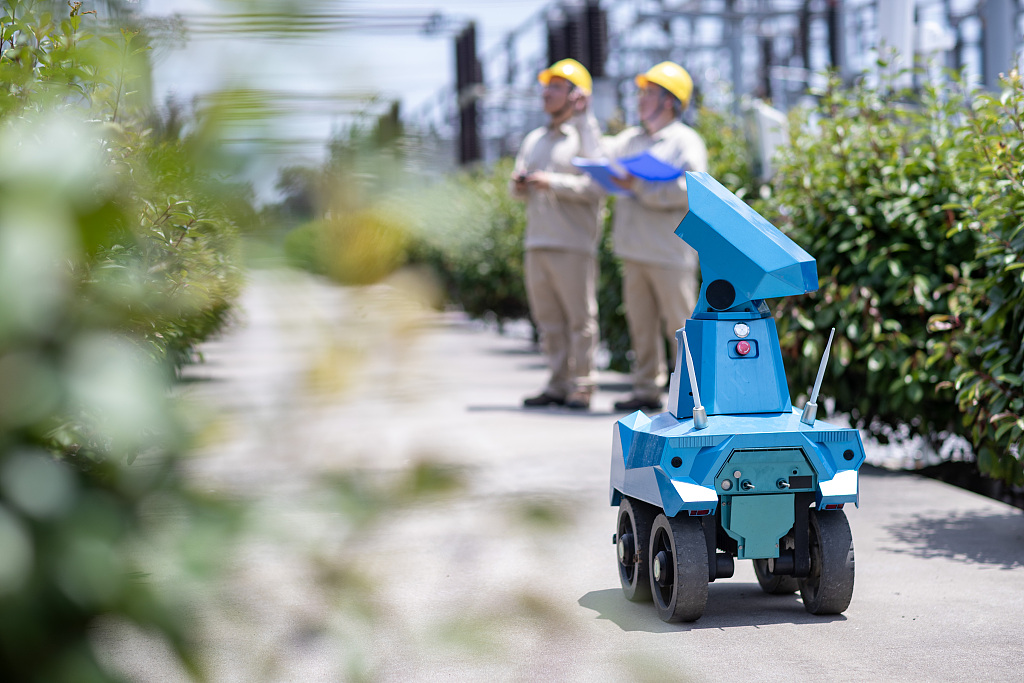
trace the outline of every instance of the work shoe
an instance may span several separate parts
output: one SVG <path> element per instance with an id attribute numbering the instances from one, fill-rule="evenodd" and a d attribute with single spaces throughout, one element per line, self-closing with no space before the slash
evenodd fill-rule
<path id="1" fill-rule="evenodd" d="M 579 410 L 585 410 L 589 409 L 591 400 L 591 391 L 588 389 L 578 389 L 570 393 L 565 402 L 566 407 Z"/>
<path id="2" fill-rule="evenodd" d="M 657 398 L 649 398 L 633 397 L 627 400 L 614 402 L 614 407 L 616 411 L 621 411 L 634 412 L 638 410 L 659 410 L 663 407 L 661 400 Z"/>
<path id="3" fill-rule="evenodd" d="M 524 399 L 523 404 L 526 407 L 542 407 L 552 405 L 566 405 L 566 398 L 555 396 L 544 391 L 538 395 Z"/>

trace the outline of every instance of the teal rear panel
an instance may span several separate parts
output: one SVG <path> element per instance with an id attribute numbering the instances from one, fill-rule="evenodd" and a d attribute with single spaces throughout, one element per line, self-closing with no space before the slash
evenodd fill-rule
<path id="1" fill-rule="evenodd" d="M 779 556 L 778 540 L 792 528 L 794 521 L 794 492 L 816 491 L 817 475 L 800 448 L 734 450 L 716 477 L 715 488 L 721 498 L 722 524 L 726 532 L 738 542 L 738 559 L 774 558 Z"/>
<path id="2" fill-rule="evenodd" d="M 779 539 L 792 528 L 794 521 L 794 496 L 790 494 L 764 494 L 759 495 L 731 496 L 729 502 L 722 501 L 722 522 L 724 530 L 738 542 L 738 559 L 775 558 L 779 557 Z"/>

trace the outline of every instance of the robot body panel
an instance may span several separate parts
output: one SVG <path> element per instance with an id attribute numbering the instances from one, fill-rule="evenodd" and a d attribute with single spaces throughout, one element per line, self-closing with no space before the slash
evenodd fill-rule
<path id="1" fill-rule="evenodd" d="M 791 404 L 775 323 L 772 318 L 733 320 L 692 319 L 686 320 L 685 331 L 691 342 L 691 350 L 701 399 L 708 415 L 778 412 L 787 411 Z M 692 417 L 694 404 L 687 367 L 683 357 L 682 330 L 677 335 L 677 357 L 670 384 L 668 410 L 676 418 Z M 735 332 L 739 327 L 742 337 Z M 745 341 L 746 348 L 739 346 Z"/>
<path id="2" fill-rule="evenodd" d="M 855 429 L 836 427 L 818 420 L 812 427 L 800 422 L 801 411 L 792 405 L 788 412 L 745 415 L 720 415 L 704 430 L 693 430 L 692 419 L 664 419 L 665 413 L 652 420 L 638 412 L 616 422 L 611 471 L 611 501 L 614 506 L 624 495 L 653 504 L 672 514 L 707 509 L 713 514 L 720 498 L 763 494 L 782 495 L 803 491 L 814 492 L 817 503 L 828 504 L 860 503 L 856 474 L 866 455 L 859 434 Z M 715 501 L 683 487 L 670 489 L 664 483 L 659 484 L 658 476 L 693 484 L 715 493 Z M 753 488 L 745 489 L 742 484 L 748 480 Z M 785 487 L 778 486 L 779 479 L 785 480 Z"/>

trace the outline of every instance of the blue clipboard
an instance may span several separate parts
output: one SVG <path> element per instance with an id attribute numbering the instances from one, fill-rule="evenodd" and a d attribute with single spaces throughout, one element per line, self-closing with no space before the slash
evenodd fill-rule
<path id="1" fill-rule="evenodd" d="M 635 176 L 650 181 L 669 181 L 680 177 L 685 169 L 679 169 L 661 161 L 646 151 L 638 155 L 632 157 L 620 159 L 619 163 Z"/>
<path id="2" fill-rule="evenodd" d="M 614 172 L 611 161 L 604 159 L 591 159 L 576 157 L 572 161 L 573 166 L 579 168 L 595 179 L 608 193 L 615 194 L 625 194 L 628 192 L 613 183 L 612 177 L 620 177 Z"/>
<path id="3" fill-rule="evenodd" d="M 676 168 L 661 161 L 646 151 L 640 154 L 613 162 L 606 159 L 589 159 L 577 157 L 572 160 L 572 164 L 590 175 L 608 192 L 614 194 L 627 194 L 628 192 L 614 184 L 611 177 L 623 177 L 614 170 L 618 166 L 634 176 L 653 182 L 664 182 L 679 178 L 685 170 Z"/>

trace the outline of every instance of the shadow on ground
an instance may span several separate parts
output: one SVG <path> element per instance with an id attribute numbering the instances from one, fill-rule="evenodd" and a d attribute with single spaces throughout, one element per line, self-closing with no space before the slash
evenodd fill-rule
<path id="1" fill-rule="evenodd" d="M 886 552 L 905 553 L 924 558 L 946 558 L 963 562 L 1007 569 L 1024 568 L 1024 516 L 1015 510 L 1006 513 L 973 511 L 940 515 L 928 513 L 914 515 L 909 519 L 883 527 L 898 545 L 894 547 L 882 547 Z"/>
<path id="2" fill-rule="evenodd" d="M 703 629 L 719 629 L 780 624 L 821 624 L 847 620 L 843 615 L 815 616 L 806 612 L 798 595 L 768 595 L 755 583 L 733 583 L 723 582 L 710 584 L 706 611 L 698 621 L 690 623 L 669 624 L 661 621 L 652 603 L 635 603 L 627 601 L 620 589 L 607 589 L 588 593 L 579 599 L 578 605 L 598 613 L 597 619 L 611 621 L 624 631 L 639 631 L 653 633 L 663 633 Z"/>
<path id="3" fill-rule="evenodd" d="M 531 346 L 526 345 L 519 347 L 490 347 L 484 350 L 487 355 L 503 356 L 524 356 L 539 357 L 538 349 Z M 538 361 L 536 365 L 542 367 L 547 367 L 545 363 Z"/>
<path id="4" fill-rule="evenodd" d="M 624 393 L 631 392 L 634 386 L 628 381 L 616 382 L 605 381 L 596 383 L 597 390 L 610 393 Z"/>
<path id="5" fill-rule="evenodd" d="M 892 544 L 881 545 L 881 550 L 924 558 L 942 558 L 1005 569 L 1024 568 L 1024 517 L 1019 510 L 1009 507 L 1004 511 L 981 511 L 938 513 L 932 511 L 910 515 L 881 528 L 889 534 Z M 920 476 L 914 473 L 889 471 L 866 465 L 860 471 L 862 476 L 891 478 Z"/>
<path id="6" fill-rule="evenodd" d="M 466 407 L 467 412 L 475 413 L 490 412 L 501 412 L 518 413 L 550 418 L 552 417 L 561 418 L 569 417 L 576 418 L 599 418 L 603 420 L 613 418 L 623 417 L 628 414 L 623 411 L 616 412 L 572 409 L 560 406 L 539 407 L 527 408 L 520 405 L 505 405 L 496 404 L 492 405 L 470 405 Z"/>

